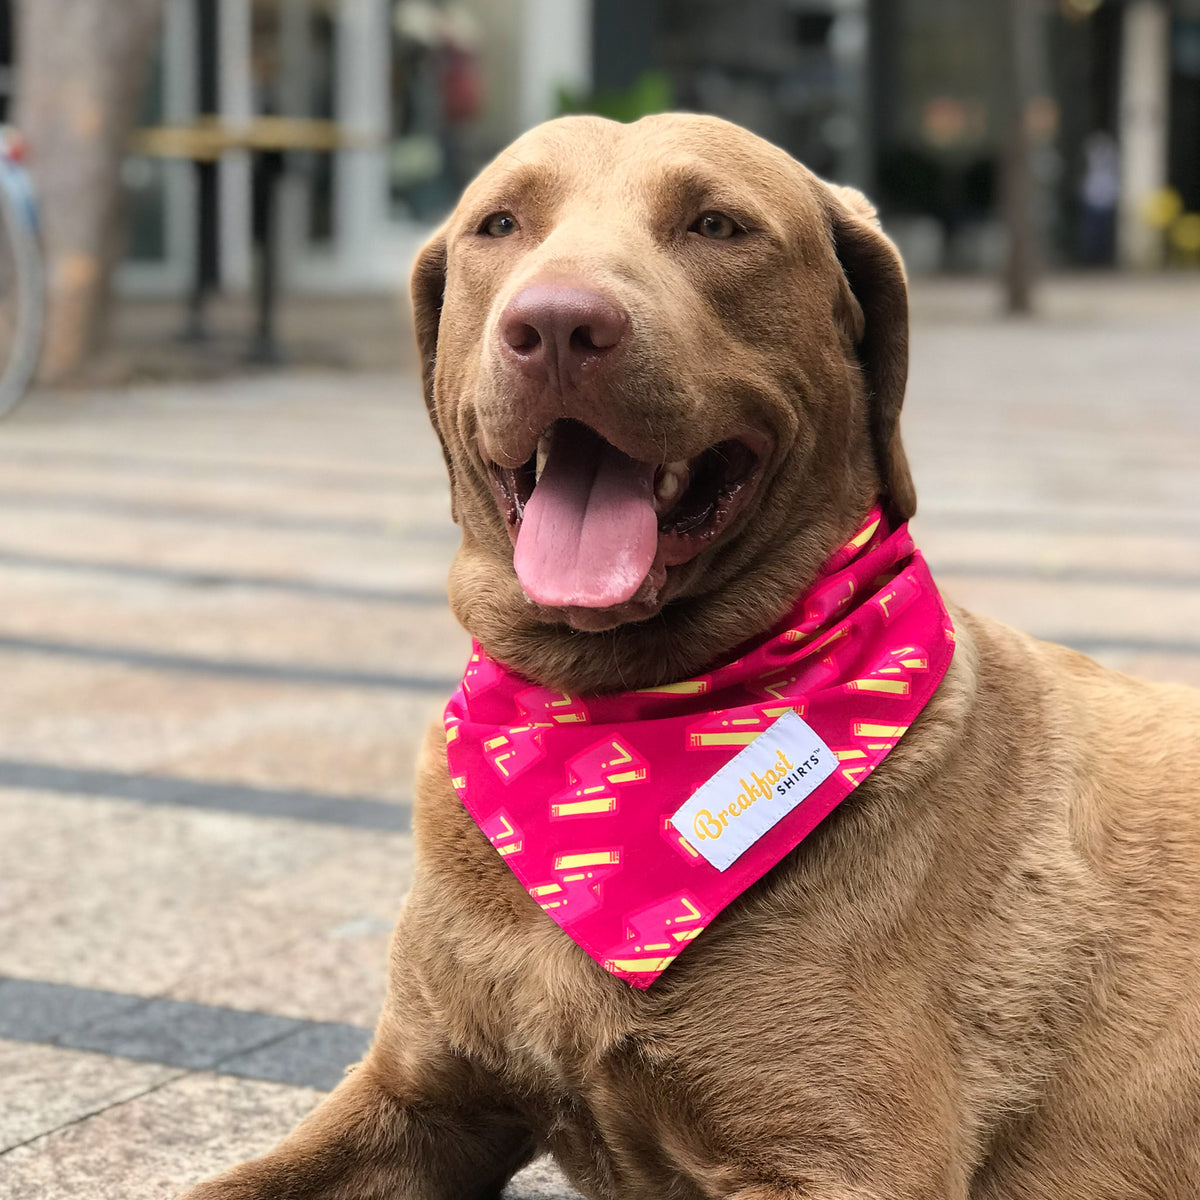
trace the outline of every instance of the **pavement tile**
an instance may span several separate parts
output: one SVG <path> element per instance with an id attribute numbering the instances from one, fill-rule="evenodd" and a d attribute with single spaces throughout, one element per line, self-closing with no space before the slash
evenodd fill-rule
<path id="1" fill-rule="evenodd" d="M 221 1073 L 268 1081 L 330 1090 L 341 1080 L 348 1066 L 361 1061 L 371 1043 L 371 1031 L 341 1024 L 318 1023 L 307 1024 L 293 1033 L 260 1047 L 235 1055 L 221 1063 Z"/>
<path id="2" fill-rule="evenodd" d="M 77 579 L 51 572 L 5 569 L 6 607 L 0 618 L 0 635 L 5 639 L 43 639 L 80 645 L 147 651 L 161 655 L 194 656 L 237 663 L 282 663 L 293 669 L 306 666 L 450 680 L 462 669 L 469 641 L 443 603 L 419 606 L 366 604 L 350 600 L 246 590 L 224 593 L 221 589 L 185 588 L 136 580 L 80 587 Z M 434 597 L 445 593 L 445 572 L 440 570 Z"/>
<path id="3" fill-rule="evenodd" d="M 0 1200 L 172 1200 L 185 1188 L 237 1162 L 264 1153 L 306 1115 L 321 1096 L 317 1091 L 196 1073 L 54 1132 L 39 1140 L 11 1151 L 0 1162 Z"/>
<path id="4" fill-rule="evenodd" d="M 121 994 L 35 981 L 0 979 L 0 1028 L 9 1040 L 81 1050 L 186 1069 L 218 1068 L 222 1073 L 310 1087 L 333 1088 L 349 1064 L 360 1061 L 370 1042 L 370 1029 L 345 1023 L 303 1021 L 251 1010 Z"/>
<path id="5" fill-rule="evenodd" d="M 321 1095 L 317 1090 L 196 1073 L 170 1083 L 9 1152 L 0 1165 L 0 1200 L 171 1200 L 188 1187 L 236 1163 L 268 1151 L 316 1105 Z M 516 1176 L 507 1194 L 513 1200 L 569 1200 L 576 1195 L 550 1163 L 538 1162 Z"/>
<path id="6" fill-rule="evenodd" d="M 159 1064 L 137 1063 L 104 1055 L 48 1046 L 0 1040 L 0 1076 L 3 1080 L 3 1102 L 0 1106 L 0 1156 L 14 1147 L 138 1095 L 179 1075 L 179 1070 Z M 2 1195 L 8 1162 L 0 1161 L 0 1195 Z M 5 1002 L 0 1001 L 0 1014 Z"/>
<path id="7" fill-rule="evenodd" d="M 410 796 L 415 759 L 429 722 L 442 710 L 444 696 L 402 694 L 379 688 L 369 691 L 172 674 L 122 666 L 0 653 L 5 687 L 0 688 L 0 759 L 42 761 L 50 765 L 174 774 L 214 782 L 315 790 L 327 794 L 368 795 L 405 800 Z"/>
<path id="8" fill-rule="evenodd" d="M 0 978 L 0 1037 L 29 1042 L 56 1042 L 73 1036 L 96 1021 L 106 1021 L 143 1006 L 145 1001 L 136 996 L 95 989 L 67 987 L 38 980 Z"/>
<path id="9" fill-rule="evenodd" d="M 1084 636 L 1127 636 L 1132 639 L 1183 637 L 1196 632 L 1200 618 L 1200 580 L 1197 586 L 1148 589 L 1129 579 L 1111 583 L 1077 582 L 1067 579 L 1009 578 L 984 572 L 976 575 L 969 571 L 942 572 L 947 592 L 956 598 L 961 591 L 967 596 L 966 604 L 991 613 L 1019 628 L 1051 628 Z M 1014 613 L 1006 618 L 999 609 Z"/>
<path id="10" fill-rule="evenodd" d="M 504 1193 L 505 1200 L 571 1200 L 579 1195 L 566 1181 L 557 1166 L 550 1159 L 542 1159 L 533 1163 L 515 1176 Z"/>
<path id="11" fill-rule="evenodd" d="M 137 563 L 194 573 L 200 577 L 242 573 L 382 587 L 442 582 L 458 541 L 458 532 L 449 519 L 447 504 L 425 513 L 408 505 L 391 521 L 381 510 L 335 519 L 325 512 L 316 518 L 300 518 L 289 508 L 275 514 L 249 508 L 225 514 L 200 507 L 184 509 L 165 500 L 136 505 L 103 503 L 103 492 L 35 499 L 28 492 L 0 490 L 0 513 L 20 513 L 20 521 L 6 519 L 0 545 L 6 551 L 100 562 Z M 409 563 L 426 564 L 424 579 L 415 581 Z"/>
<path id="12" fill-rule="evenodd" d="M 65 468 L 43 461 L 24 463 L 11 454 L 0 458 L 4 465 L 2 494 L 26 496 L 36 512 L 39 499 L 98 497 L 101 508 L 122 503 L 130 507 L 165 502 L 169 508 L 212 512 L 215 516 L 226 510 L 233 518 L 244 512 L 283 515 L 300 526 L 307 516 L 318 529 L 333 519 L 369 516 L 399 530 L 413 512 L 449 514 L 449 488 L 443 473 L 435 472 L 438 451 L 431 432 L 418 440 L 431 451 L 430 471 L 397 474 L 392 482 L 376 484 L 347 477 L 348 486 L 331 486 L 320 476 L 306 477 L 303 472 L 278 474 L 248 466 L 239 471 L 235 463 L 227 465 L 222 473 L 170 472 L 170 458 L 164 460 L 162 473 L 114 471 L 102 458 L 92 467 L 77 462 Z M 381 435 L 394 442 L 397 461 L 403 453 L 396 430 L 381 429 Z"/>
<path id="13" fill-rule="evenodd" d="M 346 827 L 404 831 L 410 827 L 411 815 L 409 804 L 376 798 L 324 794 L 310 790 L 270 788 L 198 780 L 154 774 L 55 766 L 30 760 L 0 759 L 0 787 L 76 795 L 100 796 L 159 806 L 217 810 L 334 824 Z"/>
<path id="14" fill-rule="evenodd" d="M 1200 584 L 1194 589 L 1161 589 L 1150 592 L 1131 583 L 1119 587 L 1046 581 L 1012 580 L 943 573 L 938 578 L 946 595 L 968 608 L 1044 638 L 1081 646 L 1090 639 L 1110 642 L 1191 643 L 1200 654 Z"/>
<path id="15" fill-rule="evenodd" d="M 344 920 L 332 925 L 323 923 L 316 931 L 278 940 L 269 929 L 236 964 L 226 960 L 198 962 L 169 990 L 199 1002 L 287 1012 L 295 1016 L 373 1027 L 384 999 L 388 950 L 396 914 L 348 910 Z"/>
<path id="16" fill-rule="evenodd" d="M 8 448 L 34 448 L 66 452 L 121 452 L 265 470 L 277 467 L 343 470 L 352 475 L 406 467 L 402 453 L 409 437 L 432 437 L 416 380 L 409 374 L 388 373 L 346 374 L 299 370 L 209 384 L 203 381 L 73 392 L 43 392 L 24 404 L 6 421 L 4 443 Z"/>
<path id="17" fill-rule="evenodd" d="M 240 1064 L 233 1073 L 259 1078 L 255 1064 L 261 1063 L 267 1079 L 327 1087 L 331 1062 L 337 1071 L 361 1056 L 366 1031 L 335 1024 L 312 1025 L 272 1014 L 158 998 L 148 998 L 10 977 L 0 981 L 0 1036 L 16 1041 L 42 1043 L 164 1065 L 194 1069 L 222 1066 L 228 1061 Z M 298 1038 L 289 1049 L 273 1053 L 273 1044 Z"/>
<path id="18" fill-rule="evenodd" d="M 382 998 L 388 936 L 410 877 L 411 842 L 408 836 L 222 813 L 150 808 L 100 799 L 0 791 L 0 975 L 262 1010 L 295 1017 L 373 1025 Z M 338 968 L 335 976 L 312 967 L 321 963 Z"/>
<path id="19" fill-rule="evenodd" d="M 934 570 L 962 572 L 973 566 L 985 570 L 1024 571 L 1031 580 L 1052 580 L 1065 572 L 1088 570 L 1146 586 L 1151 595 L 1159 585 L 1155 579 L 1168 574 L 1190 578 L 1192 588 L 1200 588 L 1200 511 L 1193 533 L 1130 531 L 1099 526 L 1091 530 L 1078 530 L 1048 522 L 1042 529 L 1013 522 L 1012 528 L 980 521 L 968 527 L 958 526 L 941 513 L 923 508 L 913 524 L 914 535 Z"/>
<path id="20" fill-rule="evenodd" d="M 299 1030 L 296 1020 L 269 1014 L 214 1007 L 158 997 L 104 1018 L 100 1018 L 69 1034 L 63 1041 L 76 1049 L 92 1050 L 121 1057 L 193 1069 L 210 1068 Z"/>

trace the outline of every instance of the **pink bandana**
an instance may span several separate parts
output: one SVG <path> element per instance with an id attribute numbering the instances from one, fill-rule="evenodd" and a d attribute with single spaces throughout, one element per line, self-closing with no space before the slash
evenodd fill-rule
<path id="1" fill-rule="evenodd" d="M 876 508 L 853 538 L 832 557 L 784 621 L 736 660 L 693 679 L 640 691 L 579 697 L 532 685 L 475 648 L 460 688 L 445 710 L 447 749 L 453 785 L 478 825 L 535 901 L 606 970 L 638 988 L 648 987 L 721 910 L 796 847 L 888 754 L 937 689 L 954 651 L 954 629 L 923 559 L 904 524 L 893 530 Z"/>

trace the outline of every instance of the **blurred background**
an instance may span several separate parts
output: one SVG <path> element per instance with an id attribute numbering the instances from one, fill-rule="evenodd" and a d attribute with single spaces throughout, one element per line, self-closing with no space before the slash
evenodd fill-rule
<path id="1" fill-rule="evenodd" d="M 48 301 L 38 385 L 0 425 L 0 1200 L 157 1200 L 276 1141 L 363 1051 L 383 994 L 388 934 L 411 875 L 411 779 L 423 732 L 460 678 L 469 643 L 445 605 L 446 572 L 457 545 L 440 451 L 424 414 L 404 297 L 412 255 L 474 171 L 521 130 L 560 112 L 595 111 L 623 120 L 671 107 L 710 111 L 744 124 L 875 199 L 910 268 L 913 326 L 904 436 L 921 498 L 915 533 L 948 597 L 1141 677 L 1200 684 L 1200 0 L 0 0 L 0 117 L 19 126 L 37 194 Z M 566 1196 L 554 1172 L 534 1170 L 514 1190 L 521 1198 Z M 10 258 L 0 249 L 0 345 L 5 337 Z"/>
<path id="2" fill-rule="evenodd" d="M 421 238 L 480 166 L 525 128 L 564 111 L 595 111 L 626 120 L 672 107 L 712 112 L 746 125 L 833 179 L 857 185 L 874 197 L 913 274 L 991 272 L 1005 279 L 1011 309 L 1031 307 L 1033 279 L 1040 268 L 1200 269 L 1200 0 L 743 0 L 735 5 L 716 0 L 124 0 L 120 5 L 0 2 L 0 107 L 16 117 L 31 144 L 30 163 L 42 193 L 54 299 L 44 376 L 68 378 L 101 343 L 111 279 L 121 299 L 252 295 L 257 247 L 268 237 L 280 288 L 291 294 L 343 296 L 395 290 Z"/>

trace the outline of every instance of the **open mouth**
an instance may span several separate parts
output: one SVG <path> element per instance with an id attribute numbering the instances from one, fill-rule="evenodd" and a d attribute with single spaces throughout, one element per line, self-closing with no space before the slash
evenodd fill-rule
<path id="1" fill-rule="evenodd" d="M 650 587 L 656 594 L 664 582 L 666 568 L 688 561 L 707 547 L 745 506 L 757 479 L 761 457 L 742 439 L 723 440 L 690 459 L 651 464 L 630 457 L 582 422 L 561 418 L 543 431 L 534 454 L 519 468 L 505 468 L 491 463 L 492 483 L 515 544 L 514 567 L 526 594 L 537 603 L 554 607 L 608 608 L 627 603 Z"/>

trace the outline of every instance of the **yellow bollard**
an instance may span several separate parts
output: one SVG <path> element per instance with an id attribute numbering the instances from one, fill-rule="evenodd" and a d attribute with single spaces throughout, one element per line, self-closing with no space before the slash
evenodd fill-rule
<path id="1" fill-rule="evenodd" d="M 1168 237 L 1173 253 L 1181 262 L 1191 265 L 1200 265 L 1200 213 L 1184 213 L 1173 222 L 1168 231 Z"/>

